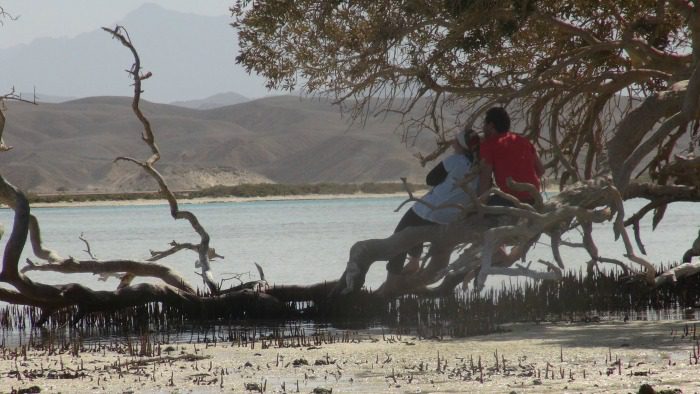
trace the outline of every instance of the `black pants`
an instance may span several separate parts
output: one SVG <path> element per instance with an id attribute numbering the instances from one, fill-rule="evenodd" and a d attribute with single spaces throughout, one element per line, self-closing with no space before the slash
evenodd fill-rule
<path id="1" fill-rule="evenodd" d="M 495 195 L 491 195 L 487 201 L 486 205 L 489 206 L 494 206 L 513 207 L 515 206 L 513 202 L 498 195 L 494 194 Z M 531 205 L 534 205 L 534 200 L 530 200 L 524 201 L 521 200 L 521 202 Z"/>
<path id="2" fill-rule="evenodd" d="M 511 225 L 515 225 L 517 222 L 517 217 L 507 215 L 495 214 L 487 214 L 483 216 L 489 223 L 491 227 Z M 515 205 L 513 202 L 498 195 L 491 195 L 486 203 L 487 206 L 514 207 Z M 530 205 L 534 205 L 534 201 L 520 201 Z"/>
<path id="3" fill-rule="evenodd" d="M 403 268 L 407 253 L 412 257 L 420 257 L 423 247 L 422 243 L 413 247 L 406 252 L 401 253 L 391 258 L 387 263 L 386 268 L 389 273 L 396 274 L 400 274 Z M 413 209 L 409 209 L 399 222 L 394 232 L 394 234 L 408 227 L 412 227 L 430 225 L 434 225 L 435 223 L 422 218 L 415 213 Z"/>

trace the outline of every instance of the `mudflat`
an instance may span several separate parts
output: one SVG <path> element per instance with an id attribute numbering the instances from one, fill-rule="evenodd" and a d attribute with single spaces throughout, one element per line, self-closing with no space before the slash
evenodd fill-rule
<path id="1" fill-rule="evenodd" d="M 149 355 L 141 356 L 144 344 L 112 341 L 110 345 L 46 346 L 42 349 L 3 349 L 0 365 L 1 391 L 32 389 L 42 392 L 164 392 L 252 392 L 353 393 L 483 393 L 604 392 L 637 393 L 644 383 L 658 391 L 680 389 L 684 393 L 700 392 L 698 338 L 695 334 L 695 321 L 637 321 L 632 322 L 517 324 L 505 326 L 506 332 L 467 338 L 421 338 L 411 335 L 398 335 L 374 330 L 342 333 L 343 341 L 293 341 L 259 340 L 242 344 L 238 342 L 163 344 L 149 344 Z"/>

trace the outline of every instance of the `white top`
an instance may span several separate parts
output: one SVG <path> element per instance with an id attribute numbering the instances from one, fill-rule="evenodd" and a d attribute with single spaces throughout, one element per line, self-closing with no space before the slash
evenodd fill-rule
<path id="1" fill-rule="evenodd" d="M 441 161 L 447 173 L 445 180 L 436 186 L 425 195 L 421 199 L 436 208 L 442 205 L 451 204 L 458 204 L 467 207 L 472 204 L 467 194 L 457 185 L 470 171 L 472 167 L 472 162 L 463 154 L 459 153 L 455 153 Z M 462 211 L 457 208 L 451 208 L 432 209 L 426 205 L 417 201 L 412 208 L 417 215 L 426 220 L 436 223 L 443 224 L 447 224 L 454 221 L 459 218 Z M 478 177 L 476 177 L 469 186 L 472 190 L 477 190 L 478 182 Z"/>

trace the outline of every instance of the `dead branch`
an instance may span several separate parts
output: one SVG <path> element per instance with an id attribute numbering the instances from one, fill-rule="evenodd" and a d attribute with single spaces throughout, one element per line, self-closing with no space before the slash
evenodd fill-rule
<path id="1" fill-rule="evenodd" d="M 6 18 L 10 20 L 15 21 L 19 19 L 19 15 L 16 16 L 8 12 L 3 8 L 5 7 L 0 7 L 0 26 L 4 25 L 4 19 Z"/>
<path id="2" fill-rule="evenodd" d="M 644 258 L 637 256 L 630 241 L 629 236 L 624 225 L 624 207 L 622 198 L 618 190 L 612 185 L 609 186 L 609 192 L 613 203 L 617 211 L 617 215 L 614 224 L 615 231 L 622 236 L 623 241 L 626 251 L 626 257 L 632 261 L 642 266 L 645 270 L 646 277 L 648 281 L 653 282 L 656 272 L 654 266 Z"/>
<path id="3" fill-rule="evenodd" d="M 676 284 L 679 278 L 688 277 L 700 273 L 700 261 L 695 261 L 697 262 L 683 263 L 674 268 L 668 270 L 658 275 L 655 279 L 653 283 L 654 287 L 657 287 L 668 284 Z"/>
<path id="4" fill-rule="evenodd" d="M 16 94 L 14 87 L 13 87 L 10 92 L 0 96 L 0 152 L 4 152 L 13 149 L 13 147 L 6 145 L 3 138 L 3 134 L 6 121 L 4 114 L 5 106 L 6 101 L 14 101 L 27 103 L 36 105 L 36 94 L 32 100 L 23 99 L 20 95 Z M 12 17 L 7 14 L 0 7 L 0 26 L 2 23 L 2 17 L 9 16 L 11 19 Z"/>
<path id="5" fill-rule="evenodd" d="M 4 250 L 2 269 L 0 273 L 0 280 L 14 286 L 21 294 L 38 302 L 45 302 L 52 303 L 60 297 L 61 290 L 56 287 L 32 282 L 18 270 L 18 262 L 28 236 L 30 224 L 29 204 L 24 194 L 0 176 L 0 202 L 12 207 L 15 213 L 12 230 Z"/>
<path id="6" fill-rule="evenodd" d="M 4 251 L 0 280 L 13 286 L 17 291 L 0 289 L 0 299 L 16 304 L 31 305 L 53 310 L 74 305 L 79 307 L 78 319 L 86 313 L 93 311 L 110 311 L 151 302 L 159 302 L 179 308 L 186 312 L 201 315 L 202 311 L 232 316 L 255 316 L 260 317 L 283 316 L 289 312 L 275 297 L 249 290 L 242 290 L 221 296 L 201 297 L 193 293 L 191 287 L 186 291 L 167 285 L 160 286 L 146 283 L 122 288 L 115 291 L 94 291 L 80 284 L 48 285 L 31 281 L 18 268 L 18 262 L 29 232 L 29 215 L 30 207 L 24 194 L 0 176 L 0 202 L 5 204 L 12 199 L 12 206 L 15 213 L 12 230 Z M 153 274 L 160 272 L 160 277 L 169 277 L 169 281 L 176 280 L 176 276 L 165 267 L 149 264 L 119 261 L 105 264 L 115 270 L 128 266 L 134 270 L 149 268 Z M 79 261 L 77 265 L 67 261 L 59 266 L 71 270 L 75 267 L 76 272 L 83 269 Z M 101 269 L 98 262 L 88 261 L 83 265 L 92 265 L 90 272 Z M 53 263 L 33 268 L 39 270 L 44 266 L 54 268 Z M 180 281 L 179 288 L 185 286 L 184 281 Z"/>
<path id="7" fill-rule="evenodd" d="M 0 289 L 0 299 L 11 303 L 43 307 L 45 312 L 38 324 L 44 323 L 52 311 L 76 305 L 79 310 L 78 319 L 85 313 L 92 311 L 107 311 L 152 302 L 160 302 L 200 316 L 207 311 L 216 316 L 244 316 L 257 317 L 283 316 L 290 311 L 274 297 L 248 289 L 232 290 L 221 296 L 202 296 L 178 274 L 163 265 L 126 260 L 97 261 L 86 239 L 81 234 L 80 238 L 86 244 L 87 252 L 94 260 L 78 261 L 72 258 L 63 259 L 56 253 L 43 247 L 38 221 L 31 215 L 28 201 L 22 192 L 0 176 L 0 203 L 7 205 L 14 211 L 12 230 L 5 246 L 0 280 L 12 286 L 17 290 Z M 138 107 L 141 80 L 148 78 L 150 74 L 141 75 L 138 56 L 123 28 L 108 30 L 131 50 L 135 58 L 135 64 L 130 72 L 134 79 L 135 92 L 132 107 L 145 129 L 142 137 L 152 150 L 152 156 L 143 162 L 127 158 L 145 168 L 157 181 L 170 204 L 172 216 L 176 219 L 187 219 L 200 236 L 202 242 L 198 245 L 172 243 L 173 250 L 154 254 L 154 259 L 162 258 L 181 249 L 196 249 L 199 254 L 203 275 L 213 294 L 218 287 L 213 288 L 207 259 L 219 257 L 213 249 L 208 247 L 209 237 L 192 213 L 178 210 L 174 197 L 153 165 L 159 158 L 159 152 L 149 123 Z M 32 281 L 24 274 L 30 271 L 47 271 L 67 273 L 86 273 L 101 274 L 124 273 L 117 291 L 95 291 L 79 284 L 48 285 Z M 50 263 L 38 264 L 28 260 L 28 265 L 19 270 L 19 259 L 28 238 L 30 240 L 36 256 Z M 130 285 L 131 280 L 137 276 L 158 278 L 163 281 L 164 285 L 147 284 Z M 16 98 L 7 96 L 0 100 Z M 4 126 L 4 117 L 0 126 Z"/>
<path id="8" fill-rule="evenodd" d="M 460 221 L 453 224 L 429 226 L 409 227 L 384 239 L 371 239 L 357 242 L 351 247 L 347 267 L 338 283 L 335 293 L 346 294 L 353 291 L 358 291 L 363 285 L 366 274 L 372 264 L 377 261 L 387 261 L 392 257 L 420 243 L 427 242 L 439 242 L 454 246 L 469 235 L 471 230 Z"/>
<path id="9" fill-rule="evenodd" d="M 686 157 L 678 155 L 674 155 L 674 160 L 660 171 L 660 176 L 665 176 L 674 178 L 674 183 L 677 185 L 684 185 L 694 187 L 700 187 L 700 157 Z"/>
<path id="10" fill-rule="evenodd" d="M 164 282 L 176 288 L 186 292 L 194 293 L 195 289 L 186 280 L 173 270 L 163 265 L 151 263 L 146 263 L 128 260 L 108 260 L 104 261 L 92 260 L 75 260 L 71 258 L 49 264 L 36 264 L 28 260 L 26 265 L 19 271 L 23 273 L 34 271 L 48 271 L 64 273 L 90 273 L 97 274 L 128 273 L 133 276 L 146 277 L 152 277 L 160 279 Z"/>
<path id="11" fill-rule="evenodd" d="M 150 147 L 152 154 L 147 160 L 141 161 L 127 157 L 119 157 L 114 161 L 123 160 L 137 164 L 155 179 L 159 186 L 160 191 L 167 200 L 169 204 L 172 217 L 176 220 L 182 219 L 187 220 L 195 231 L 200 237 L 200 242 L 196 249 L 199 257 L 198 263 L 201 268 L 201 275 L 204 282 L 212 293 L 216 293 L 220 290 L 212 275 L 210 265 L 210 255 L 216 252 L 211 252 L 209 247 L 210 237 L 195 215 L 188 211 L 183 211 L 179 209 L 176 198 L 167 185 L 162 175 L 154 168 L 154 164 L 160 159 L 160 152 L 155 142 L 155 137 L 150 123 L 139 107 L 141 92 L 141 81 L 150 77 L 151 73 L 142 74 L 139 55 L 132 43 L 127 31 L 121 26 L 117 26 L 113 29 L 103 27 L 102 29 L 109 33 L 131 51 L 134 59 L 134 63 L 129 71 L 134 83 L 134 91 L 132 103 L 132 109 L 136 116 L 143 125 L 142 140 Z"/>
<path id="12" fill-rule="evenodd" d="M 29 217 L 29 231 L 30 243 L 35 256 L 45 261 L 52 262 L 63 260 L 58 253 L 50 249 L 45 248 L 42 241 L 40 226 L 38 220 L 35 216 L 30 214 Z M 7 199 L 2 203 L 15 210 L 15 201 L 11 199 Z"/>
<path id="13" fill-rule="evenodd" d="M 199 246 L 191 243 L 179 243 L 174 240 L 170 243 L 171 248 L 167 250 L 163 251 L 150 251 L 151 257 L 146 260 L 153 262 L 174 254 L 181 250 L 186 249 L 195 251 L 199 251 Z M 208 256 L 210 260 L 225 257 L 216 253 L 215 249 L 210 247 L 208 251 Z"/>
<path id="14" fill-rule="evenodd" d="M 603 257 L 598 257 L 597 261 L 604 263 L 608 263 L 613 264 L 621 268 L 626 276 L 629 276 L 633 271 L 625 264 L 623 262 L 616 259 Z M 590 268 L 589 270 L 589 274 L 591 272 Z"/>
<path id="15" fill-rule="evenodd" d="M 29 215 L 29 231 L 30 239 L 34 254 L 41 259 L 51 262 L 62 260 L 62 258 L 54 251 L 43 247 L 39 223 L 35 216 Z M 7 151 L 13 148 L 5 144 L 2 138 L 6 120 L 3 113 L 4 107 L 6 101 L 17 101 L 36 105 L 36 94 L 32 101 L 24 99 L 19 95 L 15 93 L 14 86 L 10 92 L 0 97 L 0 152 Z M 14 199 L 7 199 L 3 202 L 11 208 L 14 208 Z M 4 13 L 0 7 L 0 14 Z"/>
<path id="16" fill-rule="evenodd" d="M 0 152 L 10 151 L 13 147 L 5 144 L 2 134 L 3 134 L 4 126 L 6 121 L 2 110 L 0 110 Z"/>
<path id="17" fill-rule="evenodd" d="M 428 268 L 406 279 L 406 291 L 408 292 L 444 279 L 440 292 L 445 290 L 445 282 L 454 285 L 478 269 L 477 286 L 482 285 L 488 275 L 524 275 L 535 278 L 557 279 L 561 277 L 561 269 L 549 267 L 548 273 L 536 273 L 528 268 L 521 267 L 509 268 L 517 259 L 524 257 L 530 247 L 542 233 L 556 233 L 575 219 L 585 222 L 601 222 L 610 218 L 609 211 L 582 208 L 563 204 L 556 198 L 545 203 L 537 204 L 541 207 L 539 212 L 532 206 L 520 203 L 514 197 L 494 188 L 474 201 L 474 211 L 481 214 L 464 217 L 454 224 L 439 226 L 424 226 L 417 228 L 408 228 L 385 239 L 360 241 L 351 247 L 349 263 L 339 285 L 339 293 L 346 293 L 359 289 L 371 264 L 379 260 L 386 260 L 418 243 L 431 242 L 431 247 Z M 491 192 L 513 200 L 515 207 L 502 207 L 486 206 L 483 202 Z M 450 254 L 457 245 L 468 245 L 463 253 L 454 261 L 450 263 Z M 512 217 L 520 220 L 516 225 L 498 225 L 497 217 Z M 509 255 L 496 257 L 496 252 L 506 245 L 515 246 Z M 595 187 L 598 195 L 606 183 L 591 183 L 588 187 Z M 562 199 L 571 199 L 572 195 L 561 193 Z M 558 264 L 564 265 L 560 258 Z M 589 248 L 592 252 L 595 246 Z M 481 215 L 488 215 L 488 219 Z"/>
<path id="18" fill-rule="evenodd" d="M 85 238 L 83 233 L 81 232 L 79 239 L 85 243 L 86 247 L 86 248 L 84 251 L 88 254 L 91 259 L 95 260 L 97 259 L 93 253 L 92 253 L 90 245 L 87 239 Z"/>
<path id="19" fill-rule="evenodd" d="M 550 245 L 553 257 L 559 268 L 564 268 L 564 264 L 561 255 L 560 251 L 561 239 L 561 232 L 558 228 L 549 233 L 551 242 Z"/>

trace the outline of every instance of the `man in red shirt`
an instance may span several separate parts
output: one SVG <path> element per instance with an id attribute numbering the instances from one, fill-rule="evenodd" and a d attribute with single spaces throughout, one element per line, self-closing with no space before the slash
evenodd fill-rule
<path id="1" fill-rule="evenodd" d="M 529 193 L 511 190 L 507 185 L 507 180 L 510 176 L 513 181 L 532 184 L 539 191 L 541 187 L 540 178 L 544 173 L 544 167 L 531 142 L 520 135 L 510 132 L 510 119 L 505 109 L 501 107 L 494 107 L 487 110 L 484 125 L 485 138 L 480 147 L 480 163 L 479 196 L 487 191 L 492 185 L 492 175 L 495 179 L 496 185 L 503 191 L 516 197 L 522 202 L 533 204 L 533 198 Z M 488 205 L 512 205 L 508 201 L 493 195 L 489 200 Z"/>

